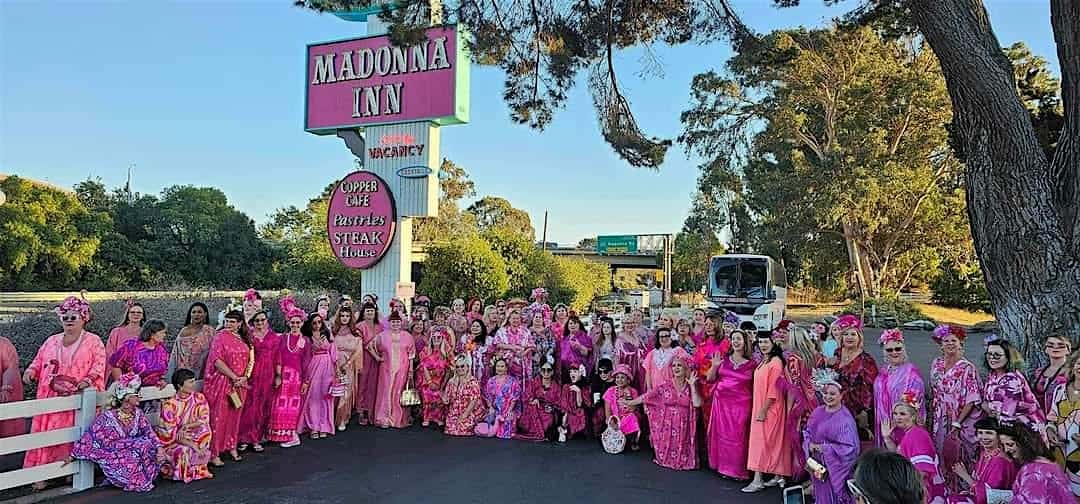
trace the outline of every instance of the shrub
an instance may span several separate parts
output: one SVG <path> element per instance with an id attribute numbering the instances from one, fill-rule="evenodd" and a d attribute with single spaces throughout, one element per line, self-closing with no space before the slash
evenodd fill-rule
<path id="1" fill-rule="evenodd" d="M 934 280 L 931 285 L 934 303 L 946 306 L 978 311 L 989 312 L 991 309 L 989 296 L 981 268 L 978 263 L 963 265 L 948 260 L 943 262 L 939 268 L 938 276 Z"/>
<path id="2" fill-rule="evenodd" d="M 509 279 L 504 259 L 492 249 L 486 241 L 476 236 L 456 238 L 446 243 L 432 244 L 428 250 L 428 258 L 424 265 L 424 274 L 418 290 L 432 298 L 436 303 L 448 305 L 453 298 L 477 296 L 487 300 L 503 295 L 509 287 Z"/>
<path id="3" fill-rule="evenodd" d="M 865 302 L 865 322 L 870 322 L 872 313 L 876 312 L 878 320 L 895 318 L 896 323 L 901 324 L 915 320 L 927 318 L 914 304 L 898 297 L 881 297 L 879 298 L 868 298 Z M 862 305 L 856 300 L 843 308 L 839 313 L 846 313 L 859 314 Z"/>

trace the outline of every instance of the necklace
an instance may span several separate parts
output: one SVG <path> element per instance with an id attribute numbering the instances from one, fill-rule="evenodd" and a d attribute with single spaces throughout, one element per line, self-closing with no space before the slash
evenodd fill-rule
<path id="1" fill-rule="evenodd" d="M 291 353 L 295 353 L 303 347 L 300 343 L 302 340 L 302 336 L 299 338 L 297 338 L 297 345 L 294 347 L 290 342 L 291 338 L 287 337 L 286 340 L 287 350 Z M 287 336 L 296 336 L 297 335 L 291 333 Z"/>

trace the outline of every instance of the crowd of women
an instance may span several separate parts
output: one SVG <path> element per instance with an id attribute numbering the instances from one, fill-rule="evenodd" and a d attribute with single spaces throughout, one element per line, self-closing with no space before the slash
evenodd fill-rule
<path id="1" fill-rule="evenodd" d="M 147 491 L 158 476 L 186 482 L 211 477 L 211 469 L 265 450 L 267 442 L 289 448 L 357 425 L 399 429 L 417 423 L 452 435 L 554 442 L 596 438 L 608 454 L 650 447 L 656 464 L 674 470 L 710 469 L 725 478 L 747 481 L 743 493 L 799 484 L 820 503 L 851 503 L 867 497 L 854 477 L 858 455 L 874 447 L 899 454 L 919 472 L 927 503 L 972 502 L 1067 503 L 1080 496 L 1080 358 L 1067 338 L 1053 334 L 1044 339 L 1049 365 L 1024 376 L 1018 352 L 1007 341 L 992 336 L 984 341 L 983 373 L 964 357 L 965 331 L 957 326 L 938 326 L 931 335 L 942 351 L 929 370 L 929 384 L 906 353 L 904 333 L 892 328 L 881 333 L 882 363 L 865 351 L 861 319 L 850 314 L 805 328 L 785 320 L 771 332 L 745 331 L 733 313 L 707 315 L 702 309 L 683 319 L 665 311 L 647 328 L 640 310 L 623 315 L 620 327 L 602 311 L 592 312 L 589 328 L 566 305 L 549 306 L 545 289 L 537 288 L 528 302 L 518 299 L 494 302 L 456 299 L 447 307 L 433 307 L 424 295 L 413 299 L 411 312 L 401 299 L 390 300 L 384 314 L 376 297 L 367 294 L 358 306 L 346 295 L 334 305 L 323 295 L 309 314 L 287 296 L 278 305 L 287 327 L 275 332 L 258 291 L 248 290 L 242 304 L 225 309 L 216 328 L 204 303 L 193 303 L 170 351 L 165 344 L 167 328 L 134 302 L 106 341 L 84 329 L 92 314 L 86 301 L 72 296 L 57 308 L 64 331 L 45 340 L 22 380 L 37 383 L 37 398 L 71 394 L 88 387 L 111 391 L 117 407 L 103 411 L 79 442 L 28 451 L 25 467 L 63 460 L 90 459 L 101 466 L 109 482 L 128 490 Z M 33 432 L 73 426 L 72 411 L 34 416 Z M 178 392 L 168 400 L 139 402 L 139 388 L 172 384 Z"/>

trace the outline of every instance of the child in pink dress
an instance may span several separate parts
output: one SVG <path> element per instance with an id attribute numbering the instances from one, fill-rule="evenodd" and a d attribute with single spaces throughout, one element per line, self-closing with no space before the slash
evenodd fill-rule
<path id="1" fill-rule="evenodd" d="M 637 406 L 624 407 L 619 401 L 631 401 L 637 398 L 639 394 L 631 385 L 633 378 L 629 365 L 624 364 L 615 365 L 614 372 L 616 386 L 609 388 L 603 395 L 605 406 L 605 415 L 609 428 L 617 429 L 626 436 L 632 450 L 639 450 L 640 428 Z"/>

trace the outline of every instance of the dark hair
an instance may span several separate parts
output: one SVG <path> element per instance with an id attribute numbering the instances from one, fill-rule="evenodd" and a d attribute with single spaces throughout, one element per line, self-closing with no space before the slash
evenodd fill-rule
<path id="1" fill-rule="evenodd" d="M 1000 430 L 1000 426 L 996 418 L 990 417 L 981 417 L 975 424 L 975 430 L 992 430 L 996 432 Z"/>
<path id="2" fill-rule="evenodd" d="M 482 314 L 484 310 L 484 304 L 482 300 L 474 297 L 466 301 L 465 307 L 467 313 L 478 313 Z M 472 309 L 478 302 L 480 305 L 480 312 L 473 312 Z"/>
<path id="3" fill-rule="evenodd" d="M 1002 372 L 1008 372 L 1019 371 L 1021 364 L 1018 358 L 1018 354 L 1015 348 L 1005 339 L 998 338 L 986 343 L 986 351 L 984 351 L 983 364 L 988 371 L 993 371 L 986 356 L 986 352 L 993 346 L 999 346 L 1004 352 L 1005 365 Z"/>
<path id="4" fill-rule="evenodd" d="M 747 332 L 741 329 L 734 329 L 729 336 L 729 349 L 727 355 L 729 356 L 733 355 L 735 350 L 733 344 L 730 343 L 731 338 L 737 333 L 741 334 L 744 347 L 742 353 L 742 357 L 749 360 L 753 355 L 753 346 L 750 342 L 751 339 Z M 754 339 L 756 345 L 756 336 Z M 774 341 L 774 346 L 778 346 L 775 343 Z"/>
<path id="5" fill-rule="evenodd" d="M 469 325 L 469 333 L 471 333 L 471 327 L 475 324 L 479 323 L 481 328 L 480 332 L 473 340 L 474 343 L 478 345 L 485 345 L 486 343 L 488 332 L 486 325 L 481 319 L 477 318 L 472 321 Z"/>
<path id="6" fill-rule="evenodd" d="M 714 314 L 712 315 L 707 315 L 706 320 L 709 320 L 713 322 L 712 326 L 713 326 L 715 333 L 713 336 L 706 335 L 706 339 L 717 339 L 722 340 L 725 336 L 723 330 L 723 320 L 719 315 Z M 704 335 L 704 328 L 703 333 Z"/>
<path id="7" fill-rule="evenodd" d="M 247 324 L 254 327 L 254 320 L 257 316 L 262 315 L 267 318 L 267 322 L 269 325 L 269 313 L 265 310 L 259 310 L 252 314 L 252 315 L 248 320 Z"/>
<path id="8" fill-rule="evenodd" d="M 772 344 L 772 348 L 764 357 L 766 361 L 774 357 L 782 359 L 783 357 L 783 351 L 780 345 L 773 341 L 770 334 L 766 332 L 759 332 L 755 340 L 755 345 L 757 345 L 760 351 L 760 346 L 756 340 L 768 339 Z"/>
<path id="9" fill-rule="evenodd" d="M 612 372 L 614 366 L 612 360 L 608 358 L 602 358 L 598 360 L 597 367 L 598 370 L 602 368 Z"/>
<path id="10" fill-rule="evenodd" d="M 569 336 L 569 325 L 571 321 L 576 322 L 580 330 L 584 330 L 584 325 L 576 314 L 570 313 L 566 322 L 563 328 L 563 333 L 564 337 Z"/>
<path id="11" fill-rule="evenodd" d="M 660 347 L 660 334 L 663 332 L 667 332 L 669 338 L 674 338 L 674 332 L 671 328 L 665 327 L 661 327 L 656 330 L 655 335 L 656 335 L 654 344 L 654 348 L 659 349 Z M 679 347 L 679 342 L 673 339 L 671 343 L 671 348 Z"/>
<path id="12" fill-rule="evenodd" d="M 377 325 L 379 322 L 379 312 L 377 307 L 374 303 L 366 302 L 361 305 L 360 312 L 360 320 L 363 321 L 363 313 L 369 309 L 373 309 L 375 314 L 373 321 Z"/>
<path id="13" fill-rule="evenodd" d="M 134 302 L 129 306 L 125 308 L 125 313 L 123 321 L 120 325 L 125 326 L 129 323 L 129 314 L 130 310 L 134 307 L 140 307 L 143 311 L 143 317 L 140 322 L 140 327 L 144 325 L 147 321 L 147 316 L 146 311 L 142 304 L 138 302 Z"/>
<path id="14" fill-rule="evenodd" d="M 250 346 L 252 342 L 248 333 L 246 324 L 243 313 L 239 310 L 234 310 L 227 312 L 223 319 L 231 320 L 235 320 L 239 322 L 238 333 L 240 337 L 246 344 Z"/>
<path id="15" fill-rule="evenodd" d="M 507 368 L 507 375 L 509 375 L 509 364 L 505 357 L 497 356 L 492 361 L 492 366 L 491 370 L 492 376 L 496 376 L 496 372 L 497 364 L 502 361 Z"/>
<path id="16" fill-rule="evenodd" d="M 185 321 L 185 326 L 189 326 L 191 323 L 191 313 L 194 308 L 198 307 L 202 309 L 206 315 L 205 314 L 205 319 L 204 324 L 209 322 L 209 315 L 210 313 L 207 305 L 201 302 L 193 302 L 189 307 Z"/>
<path id="17" fill-rule="evenodd" d="M 603 326 L 606 324 L 610 325 L 611 329 L 611 333 L 612 343 L 614 344 L 617 337 L 617 333 L 615 329 L 614 320 L 609 317 L 602 317 L 600 320 L 600 344 L 602 345 L 604 339 Z"/>
<path id="18" fill-rule="evenodd" d="M 1021 465 L 1029 463 L 1040 457 L 1053 460 L 1053 454 L 1042 439 L 1041 435 L 1037 433 L 1027 425 L 1019 422 L 1012 423 L 1002 423 L 998 430 L 999 436 L 1007 436 L 1013 439 L 1017 447 L 1017 454 L 1008 456 Z"/>
<path id="19" fill-rule="evenodd" d="M 323 319 L 317 311 L 313 313 L 309 314 L 301 328 L 301 334 L 309 338 L 313 338 L 312 325 L 313 320 L 317 317 Z M 332 341 L 332 335 L 324 319 L 322 320 L 320 333 L 329 341 Z"/>
<path id="20" fill-rule="evenodd" d="M 156 319 L 145 322 L 139 336 L 139 340 L 143 342 L 149 341 L 151 336 L 157 332 L 165 330 L 166 326 L 164 322 Z"/>
<path id="21" fill-rule="evenodd" d="M 856 486 L 864 493 L 867 500 L 874 504 L 920 504 L 925 502 L 925 493 L 922 476 L 908 459 L 897 453 L 879 449 L 873 449 L 858 457 L 853 477 Z"/>
<path id="22" fill-rule="evenodd" d="M 194 372 L 188 369 L 181 368 L 174 371 L 171 380 L 171 382 L 178 393 L 186 380 L 197 378 Z"/>

